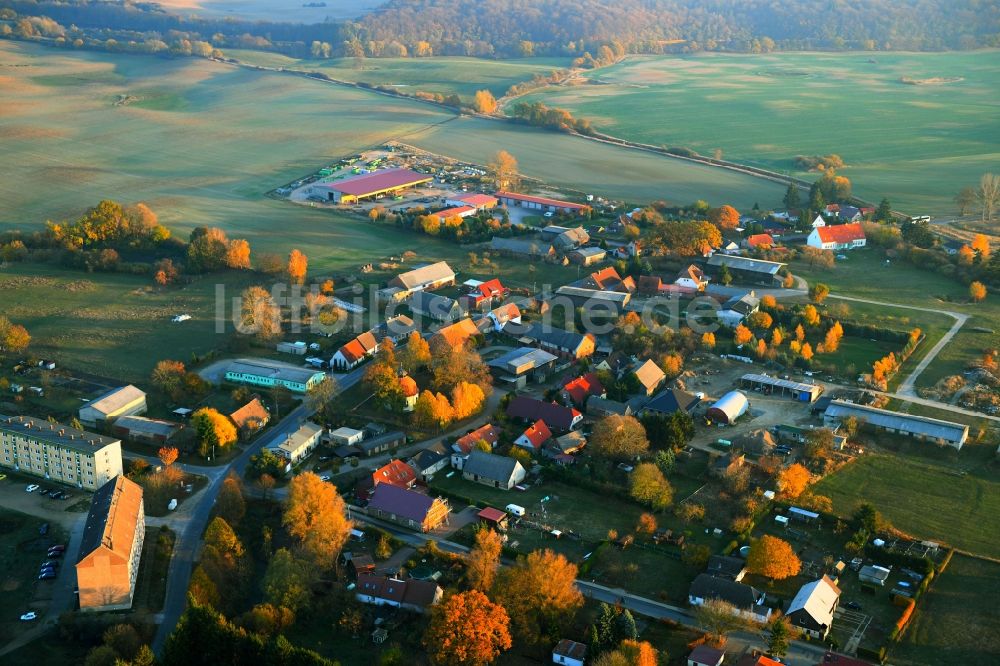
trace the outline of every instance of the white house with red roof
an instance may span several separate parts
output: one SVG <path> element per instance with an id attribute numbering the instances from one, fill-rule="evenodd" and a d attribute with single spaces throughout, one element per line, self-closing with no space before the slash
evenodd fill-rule
<path id="1" fill-rule="evenodd" d="M 543 420 L 538 420 L 530 426 L 515 440 L 514 444 L 533 452 L 540 451 L 542 446 L 551 439 L 552 434 Z"/>
<path id="2" fill-rule="evenodd" d="M 498 202 L 497 198 L 493 196 L 481 193 L 468 193 L 458 196 L 446 198 L 445 205 L 454 207 L 470 206 L 478 210 L 486 210 L 491 209 L 497 206 Z"/>
<path id="3" fill-rule="evenodd" d="M 838 225 L 830 225 L 814 228 L 808 237 L 807 242 L 809 246 L 826 250 L 847 250 L 866 246 L 866 238 L 864 230 L 860 223 Z"/>
<path id="4" fill-rule="evenodd" d="M 470 432 L 456 440 L 452 447 L 456 453 L 469 454 L 473 449 L 477 442 L 484 441 L 489 445 L 491 449 L 495 447 L 499 439 L 498 432 L 492 424 L 487 423 L 479 428 Z"/>

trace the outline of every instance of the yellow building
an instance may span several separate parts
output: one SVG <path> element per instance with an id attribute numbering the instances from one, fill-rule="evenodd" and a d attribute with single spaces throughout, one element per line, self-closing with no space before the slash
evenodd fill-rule
<path id="1" fill-rule="evenodd" d="M 91 490 L 95 490 L 123 472 L 120 440 L 25 416 L 8 417 L 0 415 L 0 465 L 25 473 Z"/>
<path id="2" fill-rule="evenodd" d="M 123 476 L 118 476 L 105 484 L 94 494 L 81 543 L 80 556 L 76 565 L 80 610 L 85 611 L 123 610 L 131 608 L 145 533 L 143 492 L 141 487 Z"/>

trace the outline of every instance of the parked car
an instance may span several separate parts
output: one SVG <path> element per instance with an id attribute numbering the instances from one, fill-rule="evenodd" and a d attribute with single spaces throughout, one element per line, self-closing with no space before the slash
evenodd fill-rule
<path id="1" fill-rule="evenodd" d="M 61 552 L 66 550 L 66 546 L 63 544 L 57 544 L 50 546 L 48 550 L 51 551 L 55 551 L 57 550 Z"/>
<path id="2" fill-rule="evenodd" d="M 47 523 L 43 523 L 39 528 L 39 534 L 41 535 L 45 535 L 48 533 L 49 529 L 49 524 Z"/>
<path id="3" fill-rule="evenodd" d="M 49 495 L 50 491 L 50 489 L 44 488 L 46 489 L 41 489 L 39 493 L 41 496 L 45 496 Z"/>
<path id="4" fill-rule="evenodd" d="M 40 485 L 39 487 L 37 484 L 30 484 L 26 487 L 25 491 L 29 493 L 35 492 L 35 491 L 39 489 Z"/>
<path id="5" fill-rule="evenodd" d="M 38 576 L 38 580 L 52 580 L 57 577 L 54 571 L 47 571 L 42 573 Z"/>
<path id="6" fill-rule="evenodd" d="M 862 610 L 862 606 L 858 602 L 854 601 L 850 601 L 845 603 L 845 607 L 852 610 L 858 611 Z"/>
<path id="7" fill-rule="evenodd" d="M 328 482 L 331 480 L 331 476 L 329 475 L 321 475 L 320 477 L 321 481 Z"/>
<path id="8" fill-rule="evenodd" d="M 60 565 L 59 561 L 53 560 L 48 560 L 42 564 L 42 568 L 53 568 L 58 569 Z"/>
<path id="9" fill-rule="evenodd" d="M 64 554 L 64 551 L 55 550 L 57 551 L 49 550 L 46 555 L 49 560 L 62 558 Z"/>
<path id="10" fill-rule="evenodd" d="M 33 611 L 22 614 L 20 617 L 20 621 L 31 621 L 37 619 L 37 613 Z"/>

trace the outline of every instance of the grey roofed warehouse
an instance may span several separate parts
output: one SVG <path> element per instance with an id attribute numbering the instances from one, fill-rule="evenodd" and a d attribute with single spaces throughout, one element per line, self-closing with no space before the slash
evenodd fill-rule
<path id="1" fill-rule="evenodd" d="M 967 439 L 969 427 L 962 424 L 931 418 L 860 405 L 840 400 L 833 400 L 824 413 L 824 424 L 830 426 L 849 416 L 853 416 L 866 425 L 890 432 L 926 439 L 951 446 L 960 450 Z"/>

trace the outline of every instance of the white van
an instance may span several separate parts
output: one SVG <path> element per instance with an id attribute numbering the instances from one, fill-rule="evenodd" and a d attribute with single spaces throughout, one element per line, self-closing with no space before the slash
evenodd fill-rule
<path id="1" fill-rule="evenodd" d="M 518 517 L 523 517 L 526 512 L 524 508 L 518 505 L 514 504 L 508 504 L 506 507 L 506 511 L 511 514 Z"/>

